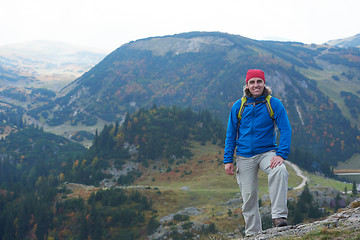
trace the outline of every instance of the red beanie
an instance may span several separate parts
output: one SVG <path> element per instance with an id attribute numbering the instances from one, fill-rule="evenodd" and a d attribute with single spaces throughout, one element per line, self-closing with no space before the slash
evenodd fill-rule
<path id="1" fill-rule="evenodd" d="M 261 78 L 264 82 L 265 84 L 265 76 L 263 71 L 258 69 L 251 69 L 247 71 L 246 78 L 246 83 L 247 83 L 249 79 L 254 78 L 254 77 Z"/>

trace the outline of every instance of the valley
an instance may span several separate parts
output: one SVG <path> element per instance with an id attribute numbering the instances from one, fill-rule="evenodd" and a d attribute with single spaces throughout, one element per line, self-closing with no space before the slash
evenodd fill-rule
<path id="1" fill-rule="evenodd" d="M 8 71 L 15 73 L 25 78 L 29 78 L 25 87 L 24 82 L 15 80 L 1 82 L 0 87 L 7 86 L 14 86 L 22 88 L 46 88 L 57 92 L 87 71 L 101 60 L 105 55 L 105 51 L 72 45 L 60 42 L 50 41 L 32 41 L 0 46 L 0 66 Z"/>

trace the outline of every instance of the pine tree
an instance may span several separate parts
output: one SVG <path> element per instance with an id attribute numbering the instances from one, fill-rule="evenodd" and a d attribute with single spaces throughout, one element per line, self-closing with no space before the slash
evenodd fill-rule
<path id="1" fill-rule="evenodd" d="M 357 187 L 355 179 L 353 182 L 352 188 L 352 192 L 353 196 L 357 196 Z"/>
<path id="2" fill-rule="evenodd" d="M 4 230 L 4 236 L 3 234 L 2 239 L 15 239 L 15 233 L 16 229 L 14 225 L 15 219 L 13 215 L 12 214 L 8 214 L 7 217 L 7 219 L 5 223 Z"/>
<path id="3" fill-rule="evenodd" d="M 46 239 L 46 235 L 48 230 L 50 226 L 51 219 L 48 207 L 47 206 L 43 204 L 44 205 L 40 206 L 39 212 L 37 217 L 38 219 L 37 221 L 38 223 L 36 231 L 36 235 L 38 239 Z"/>
<path id="4" fill-rule="evenodd" d="M 89 228 L 86 218 L 87 217 L 83 215 L 82 217 L 81 215 L 80 226 L 80 234 L 79 239 L 83 240 L 87 240 L 88 238 L 89 232 Z"/>
<path id="5" fill-rule="evenodd" d="M 306 183 L 305 187 L 296 204 L 295 207 L 289 208 L 290 214 L 289 213 L 289 217 L 291 220 L 292 224 L 296 224 L 300 223 L 304 221 L 304 219 L 311 218 L 318 218 L 322 216 L 322 212 L 319 210 L 318 205 L 314 204 L 313 202 L 313 198 L 312 194 L 311 194 L 307 184 Z"/>
<path id="6" fill-rule="evenodd" d="M 155 231 L 160 225 L 160 223 L 156 220 L 156 216 L 152 216 L 149 221 L 147 227 L 147 231 L 148 235 L 150 235 L 155 232 Z"/>
<path id="7" fill-rule="evenodd" d="M 115 123 L 114 136 L 116 137 L 118 133 L 119 127 L 119 122 L 117 119 Z"/>
<path id="8" fill-rule="evenodd" d="M 28 225 L 30 217 L 27 215 L 27 211 L 24 203 L 19 208 L 19 209 L 16 220 L 15 219 L 16 225 L 16 239 L 24 239 L 26 234 L 29 229 L 28 230 Z"/>

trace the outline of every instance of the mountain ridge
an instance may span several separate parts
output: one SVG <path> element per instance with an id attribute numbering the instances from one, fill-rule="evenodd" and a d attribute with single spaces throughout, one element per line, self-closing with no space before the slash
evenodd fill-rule
<path id="1" fill-rule="evenodd" d="M 196 110 L 208 109 L 225 123 L 231 106 L 241 95 L 242 80 L 248 68 L 259 68 L 265 70 L 267 83 L 273 90 L 273 95 L 281 99 L 286 107 L 294 130 L 293 139 L 296 147 L 307 149 L 323 158 L 335 158 L 334 154 L 342 153 L 347 159 L 358 150 L 356 139 L 360 133 L 355 127 L 359 123 L 360 109 L 356 102 L 359 98 L 360 88 L 356 82 L 360 80 L 356 74 L 360 68 L 360 61 L 355 60 L 360 54 L 360 50 L 336 48 L 329 46 L 307 45 L 295 42 L 258 41 L 240 36 L 216 32 L 190 32 L 171 36 L 147 38 L 128 43 L 115 50 L 102 61 L 62 90 L 55 101 L 58 109 L 52 113 L 46 123 L 53 126 L 61 125 L 68 121 L 75 121 L 80 112 L 83 119 L 94 116 L 107 121 L 124 118 L 127 112 L 133 112 L 143 107 L 147 108 L 154 104 L 158 105 L 190 107 Z M 347 105 L 347 95 L 354 99 L 354 106 Z M 303 138 L 310 140 L 310 145 L 304 143 Z M 353 129 L 345 134 L 346 129 Z M 330 66 L 330 71 L 324 68 Z M 335 86 L 329 90 L 329 86 Z"/>
<path id="2" fill-rule="evenodd" d="M 357 34 L 357 35 L 345 38 L 339 39 L 331 40 L 325 43 L 326 44 L 333 46 L 342 47 L 346 47 L 344 48 L 351 47 L 355 47 L 359 48 L 360 46 L 360 34 Z"/>
<path id="3" fill-rule="evenodd" d="M 100 62 L 61 90 L 54 99 L 29 107 L 27 114 L 37 121 L 30 121 L 44 124 L 46 129 L 57 129 L 63 125 L 61 135 L 69 135 L 69 129 L 95 131 L 96 124 L 103 122 L 123 121 L 127 113 L 132 113 L 142 108 L 148 108 L 153 105 L 166 106 L 190 107 L 196 111 L 207 109 L 226 124 L 231 105 L 243 95 L 241 89 L 247 68 L 262 68 L 266 73 L 267 84 L 273 89 L 273 95 L 282 100 L 287 110 L 294 131 L 293 146 L 310 151 L 321 159 L 330 158 L 330 164 L 349 158 L 358 151 L 360 116 L 359 98 L 360 92 L 359 77 L 360 61 L 358 61 L 360 50 L 355 48 L 348 49 L 314 44 L 308 45 L 297 42 L 259 41 L 236 35 L 217 32 L 191 32 L 159 37 L 152 37 L 131 42 L 123 45 L 108 55 Z M 308 144 L 302 140 L 307 138 Z M 5 96 L 9 96 L 8 90 Z"/>

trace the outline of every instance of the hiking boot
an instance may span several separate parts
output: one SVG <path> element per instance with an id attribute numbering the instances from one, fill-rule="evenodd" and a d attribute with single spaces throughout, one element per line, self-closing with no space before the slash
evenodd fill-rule
<path id="1" fill-rule="evenodd" d="M 283 227 L 288 225 L 286 218 L 275 218 L 277 219 L 272 219 L 273 227 Z"/>

